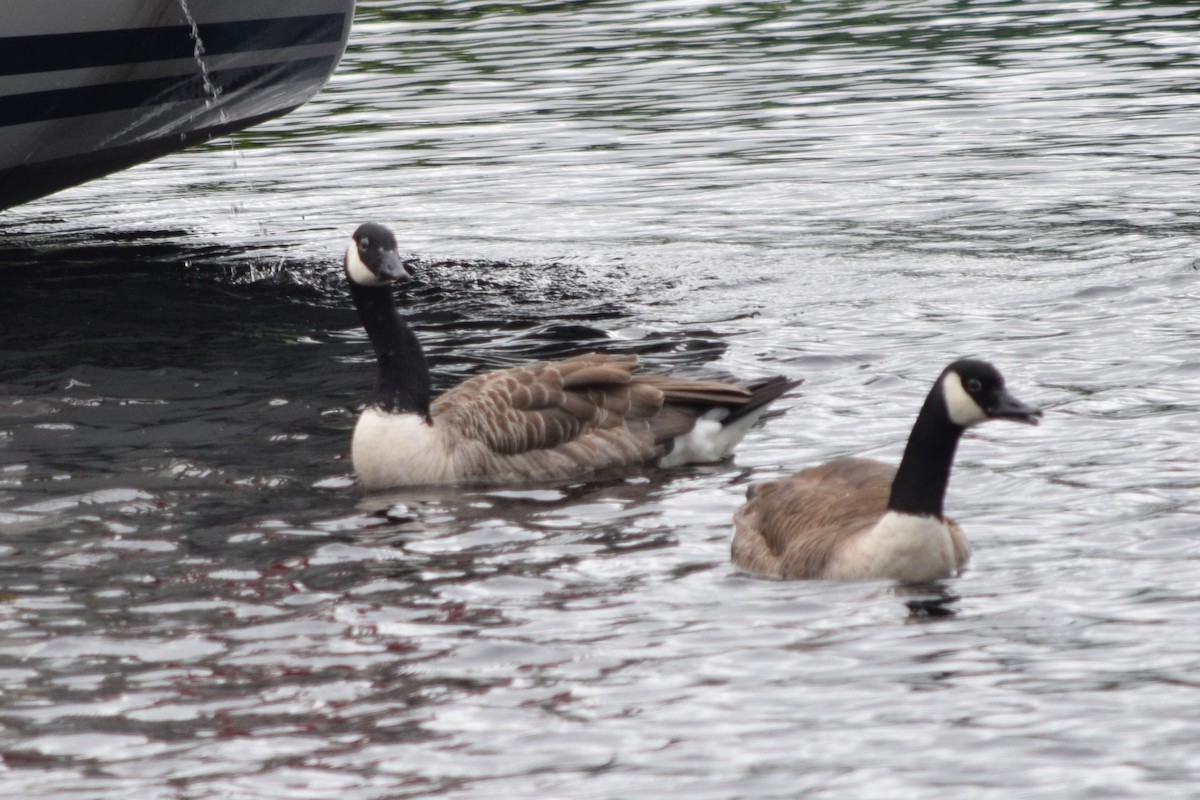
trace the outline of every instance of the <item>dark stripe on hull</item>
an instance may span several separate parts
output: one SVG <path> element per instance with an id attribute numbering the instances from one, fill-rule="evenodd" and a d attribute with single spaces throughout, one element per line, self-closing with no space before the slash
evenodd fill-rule
<path id="1" fill-rule="evenodd" d="M 242 118 L 230 123 L 142 141 L 132 144 L 34 164 L 24 164 L 5 170 L 0 169 L 0 209 L 10 208 L 60 190 L 86 182 L 168 154 L 189 146 L 248 127 L 290 112 L 294 107 L 284 107 L 255 116 Z"/>
<path id="2" fill-rule="evenodd" d="M 0 120 L 5 125 L 14 125 L 181 102 L 213 99 L 202 75 L 194 74 L 102 84 L 0 97 Z M 232 100 L 229 94 L 263 82 L 322 81 L 333 71 L 339 58 L 341 54 L 239 68 L 209 71 L 207 80 L 218 92 L 218 99 Z M 252 98 L 242 97 L 239 102 L 252 102 Z"/>
<path id="3" fill-rule="evenodd" d="M 188 58 L 193 58 L 195 46 L 190 25 L 0 38 L 0 75 L 11 75 Z M 219 55 L 317 44 L 341 42 L 349 16 L 344 14 L 324 14 L 282 18 L 208 23 L 197 26 L 205 55 Z"/>

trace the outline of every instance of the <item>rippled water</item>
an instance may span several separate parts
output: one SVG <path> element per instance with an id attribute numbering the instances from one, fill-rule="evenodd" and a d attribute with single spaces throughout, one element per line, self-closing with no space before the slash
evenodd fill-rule
<path id="1" fill-rule="evenodd" d="M 1188 797 L 1196 786 L 1200 649 L 1200 350 L 1200 189 L 1200 24 L 1191 5 L 1143 2 L 647 2 L 361 3 L 348 54 L 328 89 L 283 120 L 0 215 L 0 753 L 3 796 L 180 798 L 613 797 Z M 444 385 L 486 366 L 600 348 L 641 353 L 651 366 L 701 374 L 805 376 L 803 389 L 746 439 L 733 463 L 593 483 L 367 496 L 354 486 L 345 454 L 356 408 L 371 381 L 371 357 L 336 265 L 344 237 L 365 218 L 390 223 L 421 262 L 420 283 L 404 300 Z M 965 353 L 994 359 L 1018 396 L 1048 409 L 1042 427 L 986 426 L 963 443 L 947 503 L 975 545 L 970 571 L 923 595 L 880 584 L 777 583 L 743 576 L 729 566 L 730 519 L 748 483 L 842 454 L 897 458 L 923 392 L 946 361 Z"/>

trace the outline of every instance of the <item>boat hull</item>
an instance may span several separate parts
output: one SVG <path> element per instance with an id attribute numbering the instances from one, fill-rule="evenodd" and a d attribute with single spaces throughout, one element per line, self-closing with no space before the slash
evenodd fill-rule
<path id="1" fill-rule="evenodd" d="M 289 112 L 312 97 L 332 74 L 344 50 L 353 15 L 353 0 L 91 0 L 84 5 L 72 0 L 5 0 L 0 39 L 0 208 L 7 208 Z"/>

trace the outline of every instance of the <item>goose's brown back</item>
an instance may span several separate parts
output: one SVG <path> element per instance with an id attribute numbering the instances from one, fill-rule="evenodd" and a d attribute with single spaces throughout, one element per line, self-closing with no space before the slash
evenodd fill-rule
<path id="1" fill-rule="evenodd" d="M 838 550 L 854 537 L 870 529 L 886 512 L 895 468 L 879 461 L 861 458 L 843 458 L 803 470 L 789 477 L 760 484 L 751 488 L 751 499 L 736 513 L 732 555 L 734 563 L 742 569 L 767 576 L 795 579 L 822 578 Z"/>
<path id="2" fill-rule="evenodd" d="M 665 454 L 671 439 L 690 430 L 701 413 L 716 405 L 736 409 L 756 400 L 749 388 L 719 381 L 682 379 L 658 375 L 637 375 L 638 357 L 589 354 L 573 358 L 510 368 L 473 377 L 433 400 L 431 414 L 454 464 L 455 480 L 507 481 L 570 477 L 602 469 L 626 467 L 651 462 Z"/>

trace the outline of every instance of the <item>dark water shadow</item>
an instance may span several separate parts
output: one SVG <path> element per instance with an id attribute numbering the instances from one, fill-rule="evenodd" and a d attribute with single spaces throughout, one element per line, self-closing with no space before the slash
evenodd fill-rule
<path id="1" fill-rule="evenodd" d="M 909 611 L 908 622 L 917 623 L 936 621 L 955 617 L 958 612 L 956 605 L 961 599 L 959 595 L 951 593 L 948 587 L 940 581 L 926 584 L 901 585 L 894 588 L 893 593 L 902 600 Z"/>

